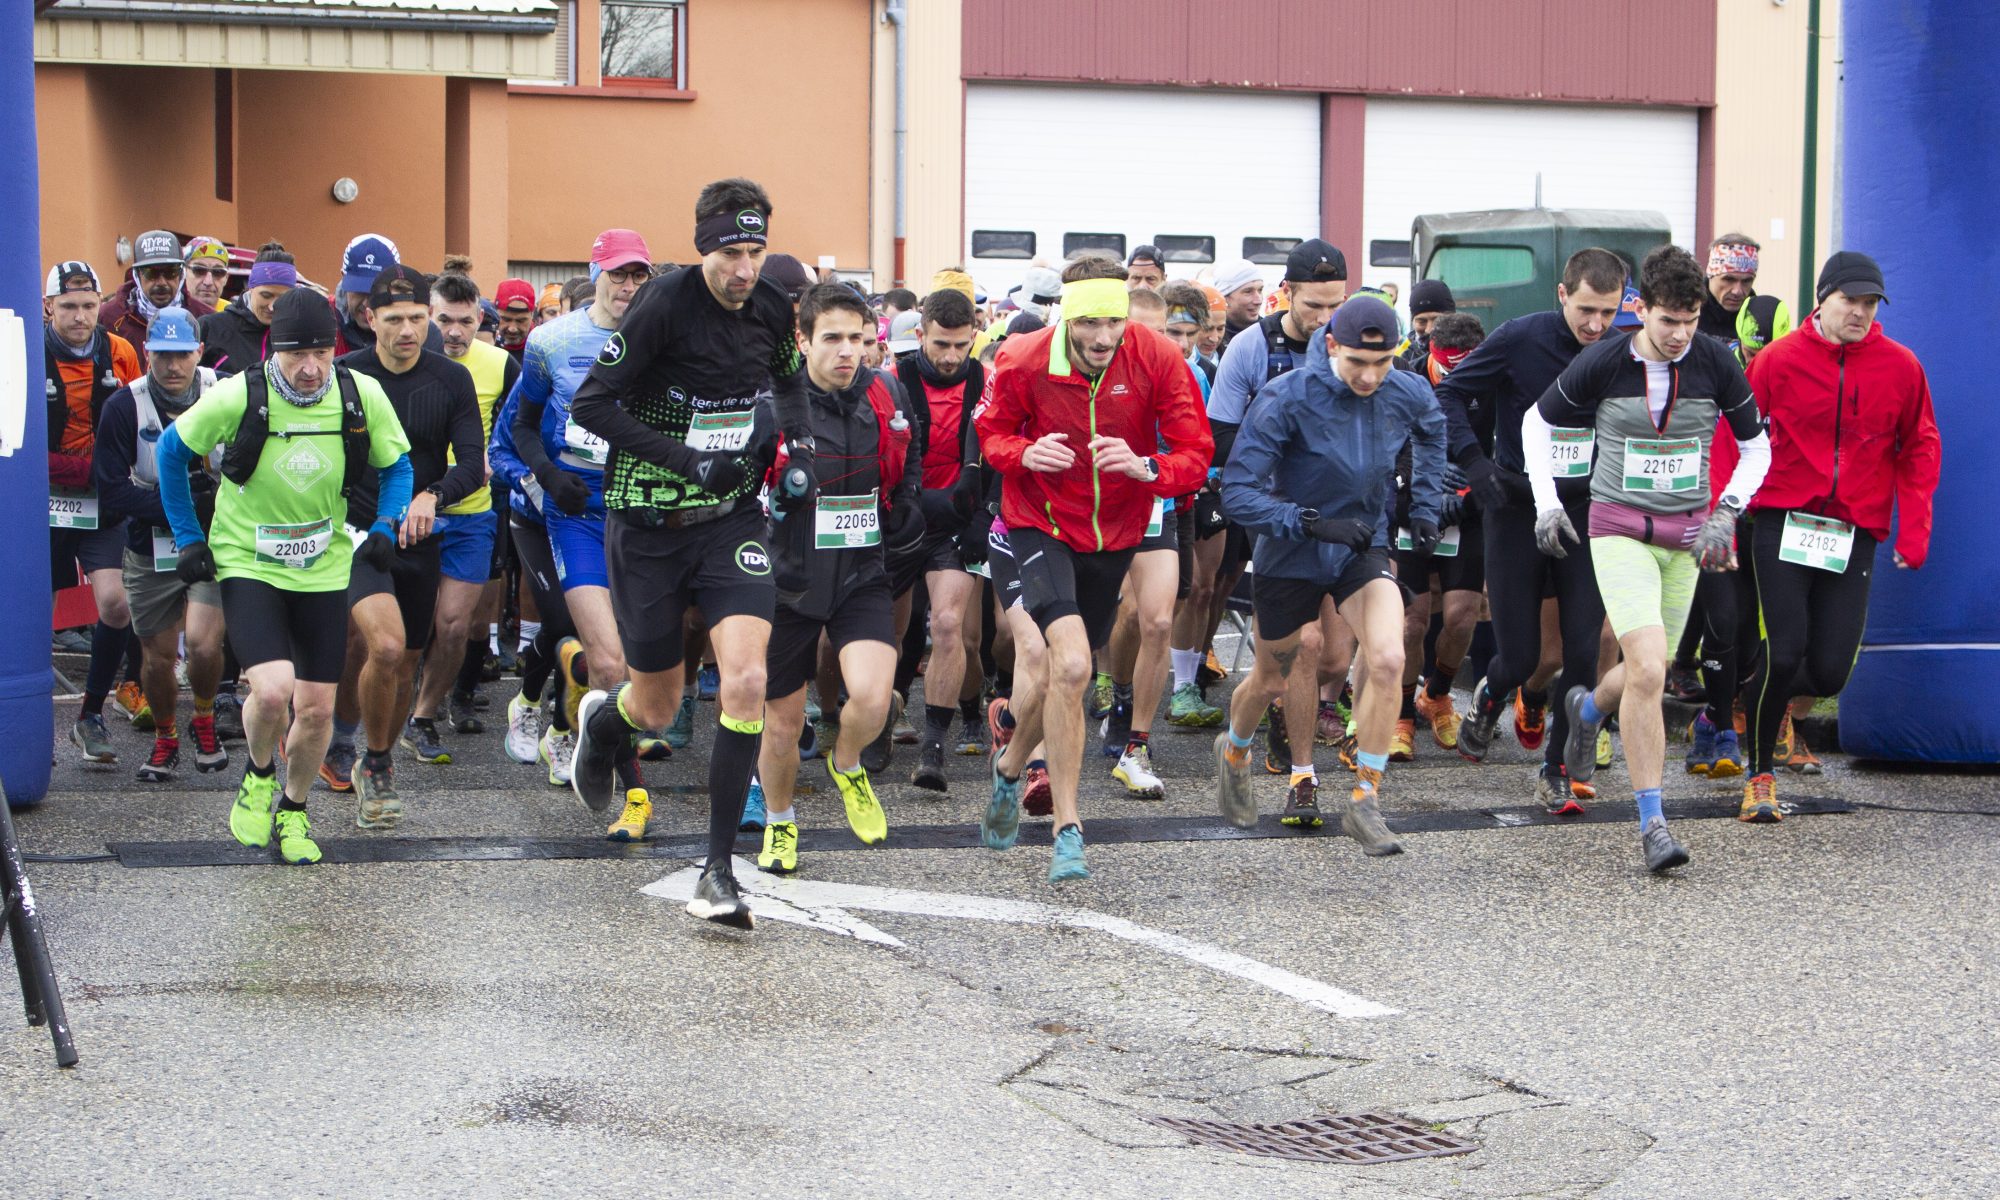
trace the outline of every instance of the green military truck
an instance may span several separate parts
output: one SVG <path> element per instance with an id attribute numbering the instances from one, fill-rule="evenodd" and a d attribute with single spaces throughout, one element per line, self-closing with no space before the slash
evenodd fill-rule
<path id="1" fill-rule="evenodd" d="M 1553 308 L 1563 265 L 1573 252 L 1593 245 L 1609 249 L 1624 259 L 1632 272 L 1648 252 L 1670 240 L 1670 226 L 1662 213 L 1636 210 L 1531 208 L 1428 214 L 1415 218 L 1406 262 L 1394 262 L 1392 244 L 1375 244 L 1386 253 L 1370 255 L 1374 266 L 1410 266 L 1413 280 L 1442 279 L 1451 286 L 1459 311 L 1476 314 L 1489 332 L 1507 319 Z"/>

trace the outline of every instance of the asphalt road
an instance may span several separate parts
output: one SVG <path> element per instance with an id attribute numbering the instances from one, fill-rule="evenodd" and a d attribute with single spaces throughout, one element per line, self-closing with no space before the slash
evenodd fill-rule
<path id="1" fill-rule="evenodd" d="M 654 842 L 619 857 L 490 861 L 529 840 L 558 856 L 585 849 L 602 823 L 499 751 L 498 734 L 449 738 L 456 762 L 427 768 L 398 753 L 408 817 L 388 839 L 352 828 L 353 800 L 315 792 L 316 833 L 480 860 L 140 868 L 107 861 L 31 866 L 83 1061 L 57 1072 L 45 1033 L 0 1010 L 0 1196 L 357 1196 L 1203 1196 L 1252 1189 L 1260 1196 L 1968 1197 L 2000 1194 L 2000 1047 L 1992 998 L 2000 958 L 1992 898 L 2000 797 L 1993 775 L 1867 770 L 1830 755 L 1825 777 L 1783 781 L 1785 794 L 1942 811 L 1796 815 L 1775 828 L 1711 819 L 1678 822 L 1694 862 L 1670 879 L 1645 874 L 1632 821 L 1512 827 L 1476 814 L 1530 804 L 1529 757 L 1505 738 L 1489 764 L 1473 767 L 1423 741 L 1416 764 L 1391 768 L 1386 810 L 1465 817 L 1458 831 L 1412 833 L 1403 856 L 1370 861 L 1338 835 L 1213 840 L 1209 739 L 1160 727 L 1165 802 L 1128 801 L 1092 747 L 1084 817 L 1119 835 L 1091 842 L 1092 880 L 1053 889 L 1033 825 L 1013 852 L 931 847 L 970 827 L 984 801 L 984 760 L 956 757 L 943 799 L 907 787 L 908 748 L 881 789 L 893 832 L 879 850 L 853 844 L 825 782 L 800 803 L 810 836 L 795 880 L 751 879 L 766 918 L 747 936 L 693 922 L 670 900 L 689 863 L 668 853 L 705 826 L 705 740 L 658 768 Z M 15 818 L 29 851 L 100 855 L 108 844 L 203 843 L 206 862 L 232 858 L 224 814 L 241 768 L 154 787 L 133 782 L 148 738 L 113 720 L 118 767 L 83 767 L 64 742 L 49 803 Z M 1195 1147 L 1148 1116 L 1269 1122 L 1367 1110 L 1400 1113 L 1478 1144 L 1469 1155 L 1370 1165 L 1296 1163 Z M 1674 775 L 1667 808 L 1734 795 L 1730 785 Z M 1606 797 L 1629 796 L 1617 766 L 1600 776 Z M 1258 783 L 1267 814 L 1280 804 L 1281 779 Z M 488 685 L 499 712 L 512 685 Z"/>

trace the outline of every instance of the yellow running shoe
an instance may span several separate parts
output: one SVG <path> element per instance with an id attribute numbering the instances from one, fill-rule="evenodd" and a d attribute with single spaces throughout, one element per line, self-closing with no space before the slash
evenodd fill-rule
<path id="1" fill-rule="evenodd" d="M 651 814 L 652 808 L 647 791 L 641 787 L 627 790 L 622 815 L 607 828 L 607 840 L 627 843 L 640 841 L 644 838 Z"/>
<path id="2" fill-rule="evenodd" d="M 139 683 L 129 680 L 120 684 L 114 692 L 112 698 L 120 711 L 132 724 L 136 730 L 151 731 L 155 729 L 155 720 L 149 704 Z"/>
<path id="3" fill-rule="evenodd" d="M 307 865 L 320 862 L 321 850 L 310 837 L 310 821 L 304 809 L 281 809 L 276 814 L 275 820 L 280 856 L 284 862 L 294 865 Z"/>
<path id="4" fill-rule="evenodd" d="M 778 874 L 790 874 L 797 870 L 797 852 L 798 830 L 795 822 L 773 822 L 765 826 L 763 847 L 757 859 L 759 868 Z"/>
<path id="5" fill-rule="evenodd" d="M 578 706 L 589 689 L 587 673 L 580 678 L 577 672 L 578 665 L 587 666 L 582 645 L 575 637 L 566 637 L 560 642 L 557 649 L 557 663 L 563 683 L 561 702 L 564 706 L 568 729 L 576 730 Z"/>
<path id="6" fill-rule="evenodd" d="M 1748 823 L 1775 823 L 1782 820 L 1783 814 L 1776 796 L 1774 776 L 1766 772 L 1751 776 L 1746 782 L 1739 811 L 1739 820 Z"/>
<path id="7" fill-rule="evenodd" d="M 857 838 L 865 844 L 879 844 L 886 840 L 888 829 L 886 818 L 865 769 L 858 768 L 850 774 L 834 768 L 830 756 L 825 760 L 828 773 L 844 804 L 848 823 Z"/>
<path id="8" fill-rule="evenodd" d="M 1613 748 L 1611 736 L 1608 728 L 1601 727 L 1597 738 L 1595 758 L 1596 766 L 1603 768 L 1611 766 L 1613 761 Z"/>
<path id="9" fill-rule="evenodd" d="M 1772 762 L 1787 762 L 1792 757 L 1794 738 L 1793 718 L 1788 709 L 1783 716 L 1773 745 Z"/>
<path id="10" fill-rule="evenodd" d="M 277 796 L 278 784 L 275 774 L 261 775 L 249 770 L 247 766 L 229 814 L 229 824 L 232 834 L 240 844 L 255 848 L 263 848 L 269 845 L 273 827 L 272 808 Z"/>
<path id="11" fill-rule="evenodd" d="M 1416 712 L 1430 723 L 1436 744 L 1443 749 L 1456 749 L 1459 729 L 1462 719 L 1456 712 L 1450 692 L 1435 698 L 1430 697 L 1425 691 L 1419 690 L 1415 699 Z"/>
<path id="12" fill-rule="evenodd" d="M 1392 762 L 1413 762 L 1414 752 L 1415 723 L 1413 719 L 1398 719 L 1395 725 L 1390 744 L 1389 757 Z"/>

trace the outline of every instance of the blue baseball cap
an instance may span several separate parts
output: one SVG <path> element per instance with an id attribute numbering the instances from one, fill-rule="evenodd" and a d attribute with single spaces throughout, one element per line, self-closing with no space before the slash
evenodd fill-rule
<path id="1" fill-rule="evenodd" d="M 1358 294 L 1342 303 L 1329 323 L 1330 331 L 1336 344 L 1350 348 L 1375 351 L 1390 351 L 1395 349 L 1401 338 L 1398 319 L 1393 309 L 1376 295 Z"/>
<path id="2" fill-rule="evenodd" d="M 1623 291 L 1623 295 L 1619 309 L 1613 320 L 1613 329 L 1638 329 L 1643 323 L 1637 315 L 1636 309 L 1640 301 L 1639 291 L 1635 285 L 1628 282 Z"/>
<path id="3" fill-rule="evenodd" d="M 367 293 L 381 270 L 400 261 L 398 249 L 393 242 L 380 234 L 362 234 L 351 240 L 344 250 L 340 291 Z"/>
<path id="4" fill-rule="evenodd" d="M 158 310 L 148 329 L 144 347 L 149 353 L 163 351 L 173 352 L 199 350 L 202 344 L 194 319 L 187 309 L 175 305 Z"/>

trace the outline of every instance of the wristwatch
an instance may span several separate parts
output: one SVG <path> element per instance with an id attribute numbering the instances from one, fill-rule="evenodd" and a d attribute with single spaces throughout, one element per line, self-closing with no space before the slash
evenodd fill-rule
<path id="1" fill-rule="evenodd" d="M 442 495 L 441 485 L 434 484 L 424 489 L 424 493 L 433 497 L 433 499 L 441 503 Z"/>
<path id="2" fill-rule="evenodd" d="M 1149 456 L 1143 460 L 1148 473 L 1148 482 L 1157 481 L 1160 475 L 1160 470 L 1157 457 Z"/>

